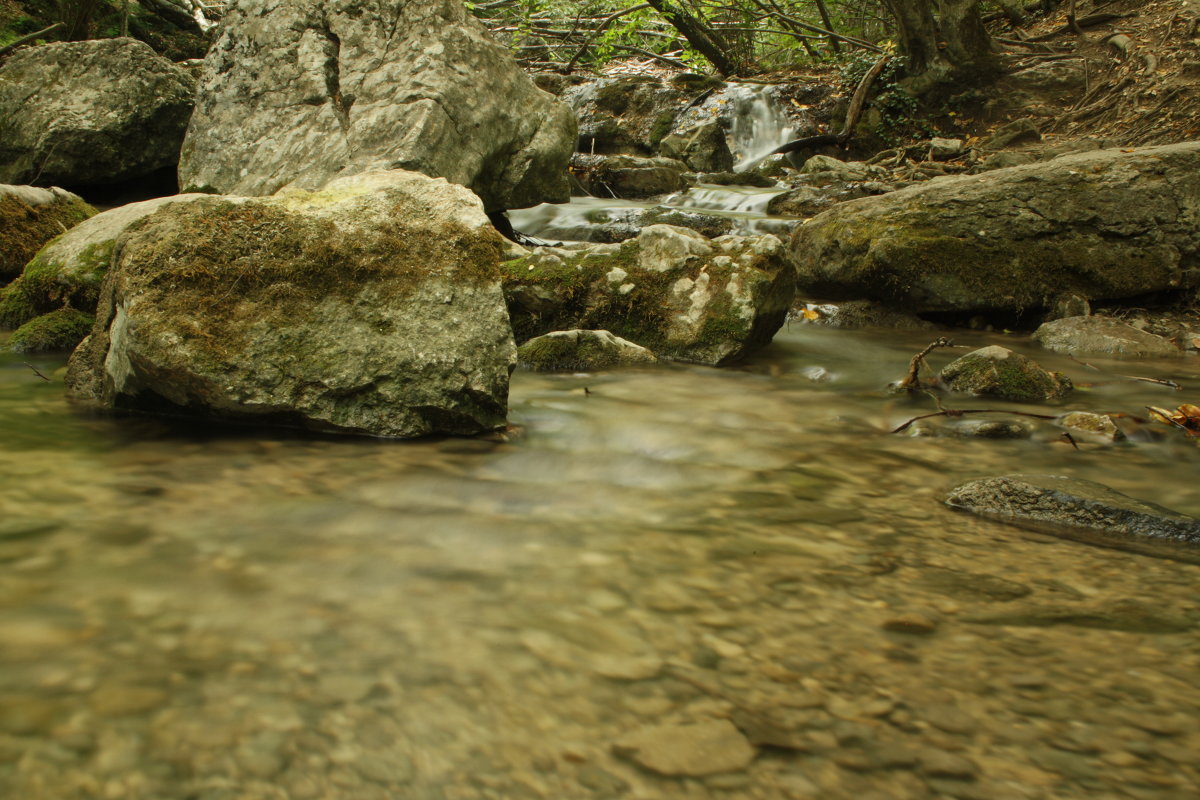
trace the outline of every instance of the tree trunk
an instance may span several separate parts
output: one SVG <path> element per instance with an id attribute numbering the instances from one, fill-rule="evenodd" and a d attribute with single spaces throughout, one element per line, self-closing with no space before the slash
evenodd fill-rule
<path id="1" fill-rule="evenodd" d="M 983 25 L 978 0 L 884 0 L 897 22 L 900 50 L 907 60 L 906 77 L 901 85 L 911 94 L 920 95 L 951 84 L 978 84 L 998 72 L 999 65 L 990 37 Z"/>
<path id="2" fill-rule="evenodd" d="M 719 36 L 680 6 L 665 0 L 648 0 L 649 5 L 657 11 L 682 34 L 695 50 L 708 59 L 722 76 L 727 77 L 739 73 L 739 66 L 720 40 Z"/>

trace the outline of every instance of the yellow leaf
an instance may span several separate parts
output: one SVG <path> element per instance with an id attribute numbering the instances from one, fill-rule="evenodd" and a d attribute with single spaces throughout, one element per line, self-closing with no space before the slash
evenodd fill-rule
<path id="1" fill-rule="evenodd" d="M 801 315 L 805 320 L 812 321 L 820 318 L 820 314 L 814 310 L 810 309 L 805 309 Z"/>

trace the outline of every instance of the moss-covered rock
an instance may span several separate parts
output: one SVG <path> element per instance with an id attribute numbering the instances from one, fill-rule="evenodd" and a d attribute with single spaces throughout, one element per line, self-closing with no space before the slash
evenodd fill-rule
<path id="1" fill-rule="evenodd" d="M 0 185 L 0 281 L 7 282 L 18 276 L 29 261 L 47 242 L 95 214 L 96 210 L 76 195 L 59 188 L 44 189 L 27 186 Z"/>
<path id="2" fill-rule="evenodd" d="M 644 227 L 638 237 L 619 244 L 581 246 L 574 248 L 539 248 L 502 264 L 505 291 L 517 340 L 522 342 L 553 331 L 577 329 L 606 330 L 645 347 L 661 357 L 714 365 L 734 362 L 754 348 L 766 344 L 783 323 L 794 296 L 794 273 L 781 241 L 773 235 L 720 237 L 710 240 L 694 231 L 665 225 Z"/>
<path id="3" fill-rule="evenodd" d="M 655 355 L 644 347 L 616 336 L 608 331 L 573 330 L 552 332 L 529 340 L 518 348 L 519 365 L 535 371 L 555 372 L 568 371 L 592 371 L 653 364 L 657 362 Z"/>
<path id="4" fill-rule="evenodd" d="M 685 162 L 689 168 L 697 172 L 718 173 L 732 171 L 734 164 L 734 158 L 729 148 L 724 129 L 717 121 L 711 121 L 683 131 L 669 134 L 662 139 L 659 146 L 659 155 Z"/>
<path id="5" fill-rule="evenodd" d="M 1020 402 L 1041 402 L 1061 398 L 1074 389 L 1070 379 L 1060 373 L 1051 373 L 1024 356 L 999 346 L 989 346 L 969 353 L 945 367 L 940 374 L 941 382 L 953 391 Z"/>
<path id="6" fill-rule="evenodd" d="M 571 171 L 582 188 L 591 196 L 630 199 L 643 198 L 683 191 L 690 186 L 687 165 L 681 161 L 662 157 L 648 158 L 626 155 L 605 155 L 575 154 L 571 161 Z"/>
<path id="7" fill-rule="evenodd" d="M 476 196 L 465 188 L 406 171 L 384 171 L 340 179 L 317 192 L 291 191 L 268 198 L 208 197 L 167 205 L 133 224 L 124 235 L 102 289 L 95 328 L 69 363 L 67 383 L 73 395 L 109 408 L 187 414 L 236 421 L 300 426 L 316 430 L 406 438 L 434 433 L 473 434 L 505 425 L 509 375 L 516 356 L 497 267 L 505 247 Z"/>
<path id="8" fill-rule="evenodd" d="M 1074 294 L 1089 300 L 1123 298 L 1200 285 L 1200 141 L 1130 151 L 1108 150 L 1069 155 L 1046 162 L 970 176 L 945 178 L 880 196 L 851 201 L 816 216 L 798 230 L 792 242 L 802 293 L 832 299 L 874 299 L 915 312 L 999 312 L 1010 314 L 1050 307 L 1058 297 Z"/>
<path id="9" fill-rule="evenodd" d="M 126 205 L 103 212 L 83 221 L 45 246 L 29 261 L 21 275 L 0 296 L 0 328 L 15 328 L 36 317 L 67 305 L 80 311 L 95 312 L 102 280 L 107 272 L 119 238 L 132 224 L 168 204 L 192 201 L 207 195 L 192 194 L 160 198 Z"/>
<path id="10" fill-rule="evenodd" d="M 16 353 L 32 353 L 72 351 L 90 332 L 95 319 L 92 315 L 70 308 L 64 308 L 35 318 L 24 324 L 14 332 L 9 341 L 10 348 Z"/>

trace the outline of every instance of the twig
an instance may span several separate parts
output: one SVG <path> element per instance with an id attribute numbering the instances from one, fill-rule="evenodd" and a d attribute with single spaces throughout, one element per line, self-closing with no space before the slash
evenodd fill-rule
<path id="1" fill-rule="evenodd" d="M 1122 375 L 1120 377 L 1135 381 L 1145 382 L 1168 387 L 1180 392 L 1184 388 L 1179 384 L 1173 381 L 1166 379 L 1162 379 Z"/>
<path id="2" fill-rule="evenodd" d="M 939 416 L 958 417 L 966 414 L 989 413 L 1002 413 L 1018 415 L 1037 419 L 1052 420 L 1058 418 L 1053 415 L 1045 415 L 1012 410 L 996 409 L 947 409 L 915 417 L 889 432 L 894 433 L 902 432 L 916 422 L 921 420 Z"/>
<path id="3" fill-rule="evenodd" d="M 26 366 L 32 370 L 38 377 L 47 382 L 51 382 L 51 379 L 46 376 L 33 365 L 28 362 L 21 362 Z"/>
<path id="4" fill-rule="evenodd" d="M 953 342 L 945 337 L 941 337 L 930 344 L 912 358 L 907 375 L 897 386 L 901 389 L 912 391 L 920 388 L 919 371 L 926 356 L 935 349 L 945 347 L 953 347 Z"/>
<path id="5" fill-rule="evenodd" d="M 4 47 L 0 47 L 0 57 L 5 56 L 17 48 L 31 41 L 44 37 L 49 34 L 55 32 L 60 28 L 64 27 L 65 23 L 59 22 L 44 29 L 20 38 Z"/>
<path id="6" fill-rule="evenodd" d="M 1080 448 L 1077 442 L 1073 436 L 1068 432 L 1063 432 L 1060 437 L 1060 440 L 1065 441 L 1070 444 L 1071 444 L 1074 449 L 1078 451 Z"/>

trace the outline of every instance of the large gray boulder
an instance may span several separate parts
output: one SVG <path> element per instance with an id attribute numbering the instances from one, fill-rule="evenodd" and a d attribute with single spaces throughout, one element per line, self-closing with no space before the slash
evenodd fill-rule
<path id="1" fill-rule="evenodd" d="M 104 282 L 94 330 L 73 355 L 66 378 L 71 394 L 109 408 L 173 413 L 386 437 L 479 433 L 505 425 L 508 379 L 517 358 L 496 268 L 504 248 L 476 197 L 461 187 L 404 170 L 345 177 L 316 192 L 293 190 L 268 198 L 212 197 L 167 205 L 135 224 L 120 238 L 114 262 Z"/>
<path id="2" fill-rule="evenodd" d="M 967 481 L 949 492 L 944 502 L 952 508 L 1081 541 L 1158 556 L 1200 562 L 1200 520 L 1157 505 L 1130 497 L 1098 483 L 1061 476 L 1018 474 Z"/>
<path id="3" fill-rule="evenodd" d="M 45 243 L 95 214 L 96 210 L 84 202 L 79 196 L 57 187 L 46 189 L 29 186 L 0 185 L 0 282 L 7 281 L 20 274 L 28 261 Z"/>
<path id="4" fill-rule="evenodd" d="M 335 178 L 375 169 L 401 168 L 443 178 L 476 191 L 489 211 L 569 199 L 565 169 L 575 141 L 575 120 L 569 108 L 535 87 L 504 48 L 455 0 L 387 0 L 367 5 L 358 0 L 243 0 L 230 8 L 206 62 L 180 165 L 180 182 L 185 189 L 244 195 L 269 195 L 284 187 L 314 189 Z"/>
<path id="5" fill-rule="evenodd" d="M 72 187 L 133 179 L 176 165 L 192 108 L 196 81 L 185 70 L 157 54 L 147 45 L 130 37 L 50 44 L 19 50 L 0 64 L 0 183 L 64 184 Z"/>
<path id="6" fill-rule="evenodd" d="M 504 285 L 516 337 L 520 343 L 553 331 L 580 329 L 604 330 L 645 347 L 660 357 L 712 365 L 731 364 L 770 340 L 785 320 L 794 297 L 794 272 L 784 244 L 775 235 L 723 236 L 711 240 L 690 229 L 653 224 L 643 229 L 637 237 L 622 243 L 537 248 L 502 264 Z"/>
<path id="7" fill-rule="evenodd" d="M 1200 285 L 1200 141 L 1127 151 L 1107 150 L 1069 155 L 1047 162 L 961 177 L 943 178 L 881 196 L 850 201 L 815 217 L 798 230 L 793 240 L 801 291 L 815 297 L 876 299 L 915 312 L 1016 312 L 1051 307 L 1057 297 L 1076 295 L 1091 300 L 1110 300 Z"/>

